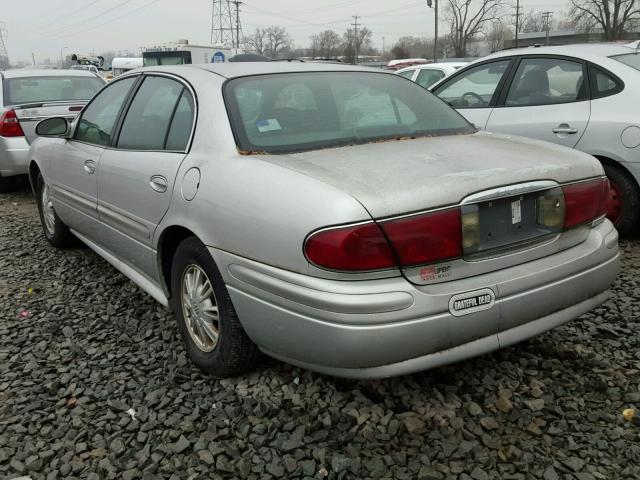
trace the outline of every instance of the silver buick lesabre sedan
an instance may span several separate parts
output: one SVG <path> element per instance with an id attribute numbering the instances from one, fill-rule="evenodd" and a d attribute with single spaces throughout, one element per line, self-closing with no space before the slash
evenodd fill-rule
<path id="1" fill-rule="evenodd" d="M 599 161 L 587 154 L 539 141 L 479 132 L 454 110 L 421 87 L 398 76 L 348 66 L 265 62 L 151 68 L 124 75 L 101 90 L 70 125 L 64 118 L 47 119 L 38 125 L 39 139 L 30 152 L 30 178 L 38 200 L 44 233 L 51 245 L 64 248 L 75 235 L 161 303 L 172 307 L 190 359 L 199 367 L 219 377 L 233 376 L 256 365 L 262 352 L 295 365 L 337 376 L 364 378 L 392 376 L 439 366 L 505 347 L 569 321 L 602 303 L 619 269 L 618 233 L 603 215 L 609 186 Z"/>

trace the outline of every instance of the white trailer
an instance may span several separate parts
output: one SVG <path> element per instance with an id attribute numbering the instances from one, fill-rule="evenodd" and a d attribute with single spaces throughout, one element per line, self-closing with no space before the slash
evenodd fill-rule
<path id="1" fill-rule="evenodd" d="M 114 78 L 125 73 L 130 70 L 144 66 L 143 65 L 143 57 L 117 57 L 113 59 L 111 64 L 112 76 Z"/>
<path id="2" fill-rule="evenodd" d="M 142 49 L 143 61 L 144 66 L 170 65 L 187 64 L 218 63 L 226 62 L 229 58 L 237 53 L 236 49 L 220 45 L 196 44 L 191 44 L 187 39 L 182 39 L 177 41 L 158 46 L 147 47 Z"/>

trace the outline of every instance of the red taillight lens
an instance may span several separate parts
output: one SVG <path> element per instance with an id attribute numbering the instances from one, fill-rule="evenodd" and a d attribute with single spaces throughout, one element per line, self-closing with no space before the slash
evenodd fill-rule
<path id="1" fill-rule="evenodd" d="M 307 238 L 304 248 L 307 258 L 317 266 L 334 270 L 349 271 L 359 271 L 385 269 L 395 267 L 396 263 L 391 248 L 378 225 L 372 222 L 363 224 L 323 230 L 313 233 Z"/>
<path id="2" fill-rule="evenodd" d="M 592 221 L 605 214 L 606 204 L 609 192 L 609 186 L 608 179 L 603 178 L 595 180 L 566 185 L 562 187 L 565 199 L 565 205 L 566 211 L 565 216 L 564 229 L 572 228 Z"/>
<path id="3" fill-rule="evenodd" d="M 10 109 L 5 111 L 0 117 L 0 136 L 7 137 L 18 137 L 25 136 L 14 109 Z"/>
<path id="4" fill-rule="evenodd" d="M 425 264 L 462 256 L 461 219 L 461 213 L 459 208 L 454 208 L 388 221 L 380 225 L 387 236 L 402 266 Z"/>

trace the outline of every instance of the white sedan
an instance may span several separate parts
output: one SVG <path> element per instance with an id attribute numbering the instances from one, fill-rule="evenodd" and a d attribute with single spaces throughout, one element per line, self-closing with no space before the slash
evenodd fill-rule
<path id="1" fill-rule="evenodd" d="M 444 78 L 452 74 L 462 67 L 466 66 L 469 62 L 451 62 L 449 63 L 435 63 L 419 65 L 415 65 L 398 70 L 395 73 L 411 80 L 417 83 L 423 87 L 428 88 Z"/>
<path id="2" fill-rule="evenodd" d="M 477 127 L 491 131 L 525 136 L 547 141 L 583 151 L 597 157 L 603 165 L 612 187 L 607 209 L 608 217 L 622 234 L 629 231 L 640 221 L 640 115 L 640 51 L 637 43 L 627 45 L 617 44 L 589 44 L 546 47 L 536 47 L 503 51 L 481 59 L 437 83 L 430 90 L 455 108 Z"/>

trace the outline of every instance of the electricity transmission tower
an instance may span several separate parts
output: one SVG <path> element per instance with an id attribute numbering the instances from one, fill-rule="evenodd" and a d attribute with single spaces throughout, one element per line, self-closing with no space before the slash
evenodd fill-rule
<path id="1" fill-rule="evenodd" d="M 213 0 L 212 11 L 211 34 L 211 43 L 240 48 L 240 44 L 243 43 L 242 27 L 240 21 L 240 6 L 243 2 L 236 0 Z"/>
<path id="2" fill-rule="evenodd" d="M 0 22 L 0 70 L 3 70 L 9 68 L 9 59 L 8 54 L 5 43 L 5 39 L 7 38 L 7 31 L 5 22 Z"/>

